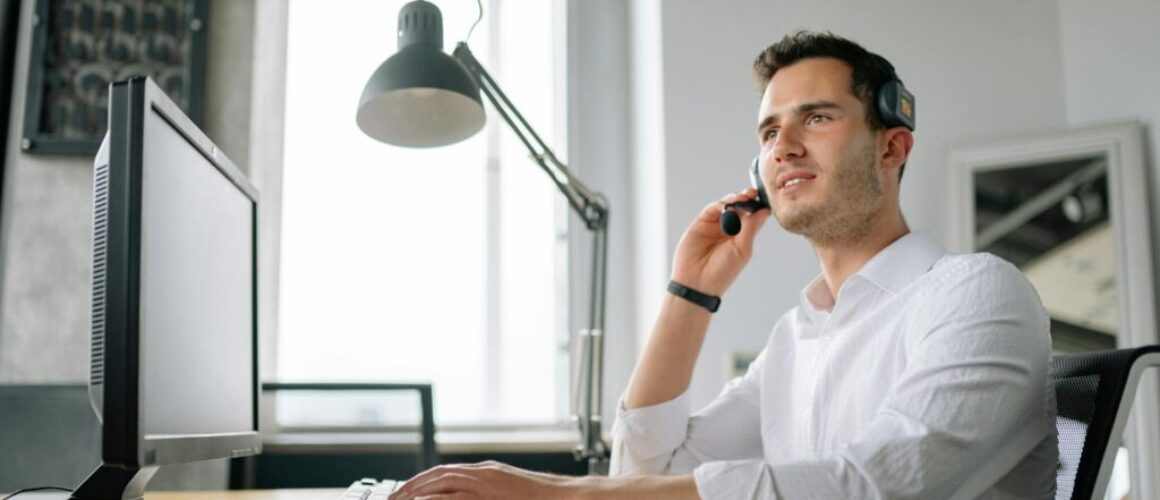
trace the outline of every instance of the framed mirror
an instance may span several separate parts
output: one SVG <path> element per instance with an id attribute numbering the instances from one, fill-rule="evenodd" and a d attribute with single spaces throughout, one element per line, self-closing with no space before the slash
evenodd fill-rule
<path id="1" fill-rule="evenodd" d="M 948 193 L 951 201 L 950 246 L 956 252 L 990 252 L 1016 265 L 1034 286 L 1051 318 L 1053 353 L 1085 352 L 1157 343 L 1151 236 L 1142 125 L 1135 122 L 1123 122 L 992 142 L 951 151 Z M 1154 378 L 1141 381 L 1123 442 L 1130 451 L 1130 489 L 1133 498 L 1160 498 L 1160 485 L 1152 484 L 1160 463 L 1160 384 Z"/>

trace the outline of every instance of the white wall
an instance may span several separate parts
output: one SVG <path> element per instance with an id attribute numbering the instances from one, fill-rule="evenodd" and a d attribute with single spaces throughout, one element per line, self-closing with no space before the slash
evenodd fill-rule
<path id="1" fill-rule="evenodd" d="M 1059 4 L 1060 32 L 1063 57 L 1063 85 L 1066 104 L 1066 123 L 1070 126 L 1079 126 L 1114 120 L 1135 119 L 1145 124 L 1149 182 L 1149 198 L 1154 201 L 1160 192 L 1160 176 L 1156 160 L 1160 145 L 1160 31 L 1160 2 L 1145 0 L 1114 0 L 1094 3 L 1075 0 L 1061 0 Z M 1160 249 L 1160 203 L 1153 201 L 1151 205 L 1152 243 L 1154 257 L 1153 270 L 1160 270 L 1155 249 Z"/>
<path id="2" fill-rule="evenodd" d="M 634 287 L 630 247 L 632 239 L 631 212 L 623 202 L 631 197 L 627 153 L 629 146 L 629 102 L 627 65 L 628 5 L 620 0 L 570 0 L 565 2 L 568 16 L 568 67 L 566 81 L 569 108 L 566 162 L 571 170 L 589 187 L 607 197 L 610 201 L 606 295 L 604 395 L 603 399 L 603 420 L 610 424 L 617 399 L 627 380 L 635 360 L 633 291 Z M 570 214 L 571 274 L 579 282 L 570 287 L 570 324 L 572 333 L 588 327 L 591 273 L 591 235 L 575 215 Z M 603 431 L 611 429 L 605 424 Z"/>
<path id="3" fill-rule="evenodd" d="M 829 30 L 852 39 L 890 59 L 917 100 L 916 144 L 903 181 L 901 205 L 912 229 L 929 229 L 938 237 L 946 212 L 943 199 L 947 152 L 952 145 L 1008 133 L 1057 128 L 1065 123 L 1062 59 L 1057 4 L 1052 0 L 1016 2 L 989 0 L 968 3 L 912 2 L 903 0 L 799 2 L 758 0 L 711 2 L 695 0 L 666 0 L 658 4 L 662 59 L 659 94 L 663 96 L 663 111 L 633 119 L 635 123 L 663 122 L 659 151 L 639 151 L 632 156 L 664 158 L 663 184 L 634 184 L 633 196 L 664 200 L 649 213 L 635 214 L 635 262 L 668 262 L 687 223 L 707 202 L 748 185 L 745 168 L 758 149 L 754 133 L 760 95 L 750 73 L 751 62 L 762 49 L 795 29 Z M 769 223 L 757 240 L 758 249 L 748 269 L 728 292 L 707 337 L 691 389 L 694 407 L 708 403 L 725 382 L 725 359 L 730 350 L 760 350 L 776 318 L 798 303 L 799 290 L 819 272 L 815 258 L 806 241 Z M 637 303 L 655 304 L 666 283 L 637 282 Z M 644 225 L 663 224 L 663 256 L 640 237 L 658 237 Z M 650 322 L 656 311 L 640 310 L 638 324 Z M 643 69 L 648 79 L 647 65 L 637 63 L 632 70 Z M 638 326 L 637 336 L 648 335 Z"/>

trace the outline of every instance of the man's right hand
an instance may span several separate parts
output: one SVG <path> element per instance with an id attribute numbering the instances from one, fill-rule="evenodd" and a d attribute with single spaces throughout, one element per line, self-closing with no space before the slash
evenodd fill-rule
<path id="1" fill-rule="evenodd" d="M 673 262 L 672 279 L 686 286 L 711 295 L 721 296 L 738 276 L 752 255 L 754 237 L 772 213 L 768 208 L 751 213 L 739 210 L 742 226 L 740 233 L 734 236 L 726 235 L 720 228 L 719 218 L 723 208 L 728 203 L 751 200 L 757 196 L 756 189 L 750 188 L 739 193 L 728 195 L 706 206 L 687 228 L 676 249 Z"/>

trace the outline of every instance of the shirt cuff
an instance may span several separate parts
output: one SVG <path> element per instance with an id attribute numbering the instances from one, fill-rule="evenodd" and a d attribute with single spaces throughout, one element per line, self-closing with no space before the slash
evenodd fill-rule
<path id="1" fill-rule="evenodd" d="M 634 458 L 640 460 L 673 453 L 685 440 L 688 430 L 688 422 L 690 415 L 687 391 L 674 399 L 650 406 L 625 410 L 623 396 L 617 406 L 617 417 L 613 427 L 613 438 L 622 450 L 627 452 Z"/>

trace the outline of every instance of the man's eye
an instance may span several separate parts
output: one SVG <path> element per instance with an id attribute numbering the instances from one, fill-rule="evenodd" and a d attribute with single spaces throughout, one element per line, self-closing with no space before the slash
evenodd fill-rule
<path id="1" fill-rule="evenodd" d="M 777 136 L 777 132 L 779 131 L 775 130 L 771 129 L 772 130 L 768 130 L 765 134 L 765 139 L 768 140 L 772 140 L 776 138 Z"/>
<path id="2" fill-rule="evenodd" d="M 812 115 L 808 120 L 809 123 L 820 123 L 829 120 L 829 117 L 824 115 Z"/>

